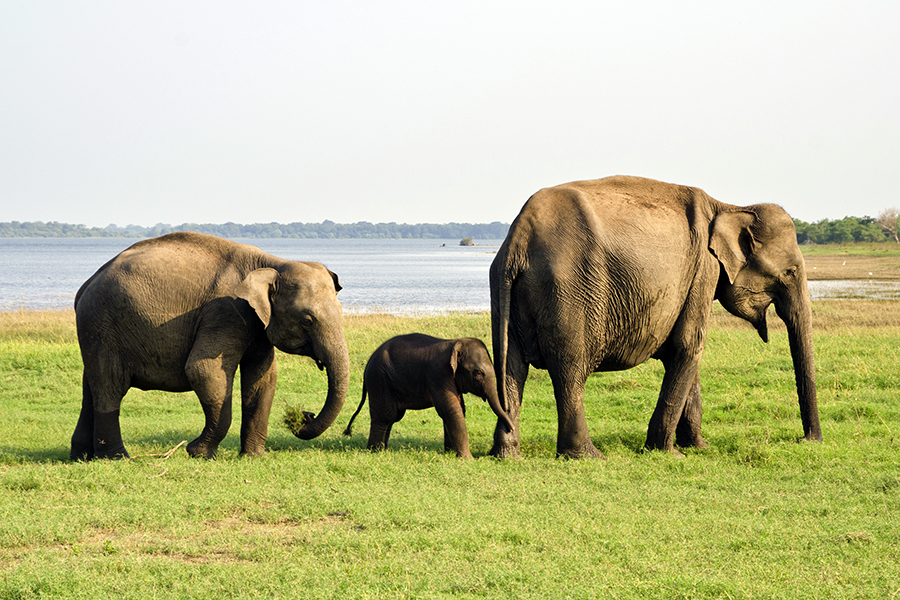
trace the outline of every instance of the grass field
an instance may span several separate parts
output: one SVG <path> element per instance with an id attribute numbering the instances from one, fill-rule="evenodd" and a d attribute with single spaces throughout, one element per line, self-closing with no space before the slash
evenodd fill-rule
<path id="1" fill-rule="evenodd" d="M 900 280 L 900 244 L 879 243 L 879 244 L 816 245 L 802 246 L 805 259 L 808 278 L 812 280 L 859 279 Z"/>
<path id="2" fill-rule="evenodd" d="M 409 331 L 490 339 L 488 314 L 419 317 L 348 316 L 345 323 L 353 370 L 350 395 L 339 419 L 321 438 L 306 443 L 293 437 L 279 420 L 289 407 L 318 411 L 325 397 L 325 376 L 307 359 L 279 354 L 279 380 L 266 457 L 238 459 L 238 415 L 216 461 L 190 460 L 179 443 L 197 436 L 203 416 L 195 396 L 131 390 L 122 406 L 123 437 L 134 460 L 68 463 L 68 443 L 80 408 L 80 362 L 71 312 L 0 312 L 0 598 L 738 598 L 900 598 L 900 301 L 816 302 L 814 320 L 823 444 L 798 444 L 801 428 L 786 334 L 772 314 L 769 344 L 763 344 L 750 326 L 715 307 L 701 372 L 704 388 L 704 434 L 710 446 L 679 459 L 657 452 L 640 452 L 663 372 L 656 361 L 626 372 L 592 376 L 586 390 L 588 422 L 596 444 L 608 461 L 555 460 L 556 413 L 546 372 L 531 370 L 522 417 L 523 459 L 506 462 L 487 458 L 495 419 L 486 404 L 468 396 L 468 424 L 475 461 L 461 461 L 442 453 L 442 424 L 434 411 L 411 412 L 395 426 L 390 451 L 374 455 L 364 450 L 369 415 L 363 410 L 351 439 L 339 434 L 359 401 L 362 368 L 370 352 L 387 337 Z"/>

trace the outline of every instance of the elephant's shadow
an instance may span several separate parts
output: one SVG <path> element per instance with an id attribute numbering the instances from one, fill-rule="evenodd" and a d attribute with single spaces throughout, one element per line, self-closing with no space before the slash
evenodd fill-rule
<path id="1" fill-rule="evenodd" d="M 365 450 L 367 438 L 363 433 L 349 437 L 343 436 L 325 436 L 308 441 L 298 439 L 286 429 L 276 426 L 270 430 L 266 446 L 268 452 L 293 451 L 301 452 L 313 448 L 323 451 L 337 453 L 352 450 Z M 141 453 L 133 454 L 133 458 L 139 459 L 164 455 L 168 449 L 177 448 L 181 442 L 193 440 L 197 433 L 194 428 L 169 428 L 149 434 L 130 437 L 130 446 L 134 448 L 150 446 L 160 448 L 160 452 L 149 455 Z M 0 446 L 0 461 L 8 464 L 69 462 L 69 445 L 65 444 L 56 447 L 30 448 Z M 614 448 L 626 448 L 638 453 L 643 449 L 644 432 L 636 428 L 633 432 L 599 432 L 592 437 L 601 451 L 608 451 Z M 407 450 L 440 453 L 444 452 L 443 439 L 399 434 L 392 438 L 389 452 Z M 535 434 L 534 436 L 524 435 L 522 439 L 523 452 L 544 455 L 555 451 L 555 436 Z M 236 456 L 240 449 L 239 433 L 230 431 L 219 447 L 223 454 Z M 473 446 L 473 454 L 477 457 L 487 455 L 489 448 L 487 444 L 480 452 Z M 186 452 L 182 446 L 175 452 Z"/>
<path id="2" fill-rule="evenodd" d="M 298 439 L 289 432 L 270 432 L 267 444 L 267 448 L 271 451 L 287 450 L 302 451 L 306 449 L 314 448 L 328 452 L 345 452 L 349 450 L 367 450 L 367 436 L 363 434 L 358 434 L 348 437 L 343 435 L 323 437 L 308 441 Z M 400 434 L 392 437 L 388 452 L 395 450 L 408 449 L 426 452 L 444 452 L 443 440 L 404 435 Z"/>
<path id="3" fill-rule="evenodd" d="M 297 439 L 289 431 L 271 431 L 266 445 L 268 452 L 291 451 L 302 451 L 313 448 L 329 452 L 345 452 L 349 450 L 366 450 L 366 436 L 360 435 L 351 437 L 337 436 L 324 437 L 308 441 Z M 183 442 L 188 442 L 196 437 L 196 430 L 189 428 L 178 429 L 172 428 L 150 434 L 129 437 L 128 444 L 133 459 L 139 459 L 163 456 L 168 450 L 175 449 L 176 453 L 185 451 L 184 447 L 178 447 Z M 25 448 L 13 446 L 0 446 L 0 464 L 69 463 L 70 446 L 66 444 L 37 448 Z M 392 449 L 411 449 L 426 452 L 444 452 L 442 440 L 434 440 L 418 437 L 397 436 L 392 442 Z M 239 434 L 230 432 L 220 445 L 220 455 L 236 456 L 240 450 Z M 160 448 L 151 455 L 140 451 L 135 454 L 134 449 L 149 447 Z"/>
<path id="4" fill-rule="evenodd" d="M 12 446 L 0 446 L 0 464 L 14 464 L 49 463 L 68 462 L 70 449 L 68 445 L 63 446 L 38 448 L 30 449 Z"/>

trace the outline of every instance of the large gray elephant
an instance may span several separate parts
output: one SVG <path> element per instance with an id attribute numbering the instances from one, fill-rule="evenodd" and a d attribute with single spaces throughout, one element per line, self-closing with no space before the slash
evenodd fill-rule
<path id="1" fill-rule="evenodd" d="M 393 424 L 401 420 L 407 410 L 417 410 L 435 407 L 444 424 L 444 450 L 455 452 L 459 457 L 472 458 L 465 420 L 464 393 L 471 393 L 487 401 L 500 421 L 511 429 L 512 424 L 500 408 L 493 366 L 486 347 L 482 341 L 475 338 L 441 339 L 419 333 L 412 333 L 391 338 L 376 349 L 365 366 L 362 399 L 343 434 L 352 435 L 352 423 L 361 410 L 368 394 L 370 398 L 370 431 L 367 448 L 374 450 L 386 449 Z"/>
<path id="2" fill-rule="evenodd" d="M 766 311 L 770 303 L 787 326 L 805 440 L 822 440 L 817 408 L 810 302 L 803 260 L 791 218 L 779 206 L 764 204 L 742 207 L 720 203 L 699 189 L 633 177 L 617 176 L 598 180 L 574 182 L 538 191 L 522 208 L 491 266 L 490 277 L 493 346 L 501 406 L 516 423 L 513 432 L 498 422 L 491 454 L 503 457 L 519 454 L 519 414 L 529 365 L 549 371 L 558 411 L 557 455 L 572 457 L 601 456 L 589 437 L 584 410 L 584 386 L 590 373 L 628 369 L 655 357 L 666 369 L 658 400 L 648 428 L 645 447 L 678 453 L 674 446 L 706 446 L 701 433 L 701 396 L 698 372 L 712 301 L 717 299 L 729 312 L 752 323 L 763 340 L 767 341 Z"/>
<path id="3" fill-rule="evenodd" d="M 312 358 L 328 373 L 328 394 L 319 417 L 310 418 L 295 435 L 307 440 L 318 436 L 331 425 L 343 406 L 349 384 L 349 357 L 342 326 L 342 309 L 336 294 L 341 288 L 337 276 L 319 263 L 290 261 L 269 255 L 254 247 L 198 233 L 176 233 L 135 243 L 99 269 L 78 291 L 75 301 L 77 331 L 84 366 L 82 410 L 71 442 L 71 459 L 128 457 L 120 432 L 119 413 L 122 398 L 130 387 L 178 392 L 195 391 L 205 412 L 205 428 L 186 448 L 191 455 L 212 458 L 230 426 L 232 415 L 232 390 L 236 369 L 241 368 L 241 453 L 245 455 L 263 454 L 276 381 L 275 349 Z"/>

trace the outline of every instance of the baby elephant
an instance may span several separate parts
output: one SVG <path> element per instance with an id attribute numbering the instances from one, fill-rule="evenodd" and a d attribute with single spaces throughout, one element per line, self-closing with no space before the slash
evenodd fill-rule
<path id="1" fill-rule="evenodd" d="M 465 423 L 464 393 L 472 393 L 487 401 L 500 420 L 512 432 L 512 423 L 499 404 L 494 369 L 488 352 L 483 342 L 475 338 L 441 339 L 418 333 L 413 333 L 392 338 L 382 344 L 371 356 L 364 371 L 362 399 L 343 434 L 351 435 L 353 421 L 362 409 L 368 392 L 370 396 L 370 431 L 367 448 L 374 450 L 386 449 L 392 426 L 404 416 L 406 410 L 417 410 L 435 407 L 444 424 L 444 450 L 452 450 L 460 457 L 471 458 L 468 435 Z"/>

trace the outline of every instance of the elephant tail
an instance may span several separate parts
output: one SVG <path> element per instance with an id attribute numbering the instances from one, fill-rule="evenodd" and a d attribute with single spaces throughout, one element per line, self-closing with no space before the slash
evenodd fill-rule
<path id="1" fill-rule="evenodd" d="M 361 401 L 356 410 L 352 416 L 347 426 L 343 432 L 343 435 L 348 436 L 352 436 L 352 424 L 355 419 L 362 409 L 366 401 L 367 393 L 366 385 L 364 380 L 363 384 Z"/>
<path id="2" fill-rule="evenodd" d="M 500 408 L 508 415 L 510 406 L 506 391 L 507 359 L 509 347 L 509 332 L 511 321 L 511 299 L 513 283 L 526 267 L 525 249 L 517 242 L 518 237 L 515 230 L 511 229 L 503 245 L 492 263 L 490 274 L 493 352 Z"/>

